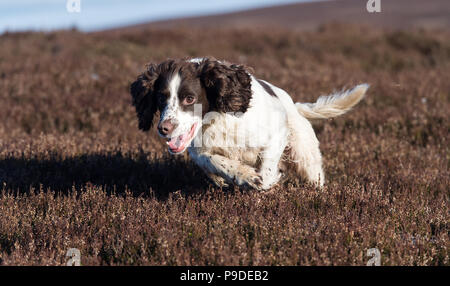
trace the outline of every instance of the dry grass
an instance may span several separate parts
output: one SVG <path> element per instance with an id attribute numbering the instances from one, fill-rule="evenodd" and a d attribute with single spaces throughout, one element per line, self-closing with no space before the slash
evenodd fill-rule
<path id="1" fill-rule="evenodd" d="M 448 32 L 394 32 L 337 25 L 321 27 L 316 33 L 305 32 L 242 30 L 144 30 L 131 32 L 84 34 L 74 31 L 50 33 L 19 33 L 0 36 L 0 180 L 3 184 L 0 196 L 0 265 L 60 265 L 65 263 L 65 253 L 69 247 L 80 248 L 83 265 L 366 265 L 366 249 L 377 247 L 382 252 L 382 265 L 449 265 L 449 182 L 450 38 Z M 147 62 L 179 57 L 209 55 L 253 66 L 257 76 L 287 89 L 297 101 L 310 101 L 322 94 L 363 82 L 370 82 L 369 96 L 350 113 L 340 118 L 314 123 L 324 156 L 328 185 L 319 191 L 295 177 L 266 193 L 241 190 L 222 190 L 212 187 L 187 157 L 167 157 L 163 142 L 153 133 L 140 133 L 128 93 L 129 85 Z"/>

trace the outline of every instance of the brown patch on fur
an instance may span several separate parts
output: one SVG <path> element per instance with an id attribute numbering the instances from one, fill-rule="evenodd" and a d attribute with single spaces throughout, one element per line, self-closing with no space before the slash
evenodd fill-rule
<path id="1" fill-rule="evenodd" d="M 211 110 L 221 112 L 247 112 L 252 95 L 251 88 L 251 79 L 244 66 L 240 65 L 223 63 L 213 59 L 205 59 L 200 66 L 200 79 L 206 91 Z"/>
<path id="2" fill-rule="evenodd" d="M 154 115 L 157 110 L 157 104 L 156 99 L 153 95 L 154 84 L 158 77 L 158 73 L 156 65 L 152 64 L 148 64 L 145 72 L 138 76 L 137 80 L 132 83 L 130 88 L 130 92 L 132 97 L 132 103 L 136 110 L 137 115 L 139 122 L 139 130 L 147 131 L 151 128 Z"/>
<path id="3" fill-rule="evenodd" d="M 257 79 L 258 83 L 264 88 L 266 92 L 270 94 L 272 96 L 277 97 L 277 96 L 271 87 L 265 82 L 263 80 Z"/>

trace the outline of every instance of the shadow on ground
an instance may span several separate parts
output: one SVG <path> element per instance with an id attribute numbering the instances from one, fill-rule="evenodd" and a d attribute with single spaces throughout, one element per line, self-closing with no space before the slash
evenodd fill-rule
<path id="1" fill-rule="evenodd" d="M 49 188 L 58 192 L 68 193 L 73 187 L 78 189 L 89 184 L 102 187 L 109 193 L 113 192 L 120 194 L 128 190 L 135 196 L 155 195 L 160 198 L 164 198 L 169 194 L 180 190 L 185 194 L 190 194 L 208 189 L 209 183 L 203 173 L 190 161 L 171 157 L 148 160 L 145 153 L 136 158 L 117 153 L 105 155 L 101 154 L 84 155 L 66 158 L 56 155 L 51 156 L 51 159 L 19 158 L 5 158 L 0 161 L 0 183 L 20 193 L 26 193 L 32 188 L 41 188 L 45 190 Z"/>

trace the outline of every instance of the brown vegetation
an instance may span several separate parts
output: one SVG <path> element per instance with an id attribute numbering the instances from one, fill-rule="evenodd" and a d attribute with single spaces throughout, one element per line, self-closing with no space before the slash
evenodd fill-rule
<path id="1" fill-rule="evenodd" d="M 449 180 L 450 38 L 448 33 L 386 31 L 336 24 L 322 27 L 314 32 L 291 32 L 284 30 L 141 30 L 130 32 L 85 34 L 74 31 L 47 33 L 13 33 L 0 36 L 0 180 L 3 185 L 0 196 L 0 265 L 64 265 L 67 248 L 80 248 L 83 265 L 366 265 L 366 250 L 376 246 L 381 252 L 382 265 L 449 265 Z M 320 95 L 363 82 L 371 83 L 367 98 L 351 112 L 337 119 L 315 122 L 314 126 L 320 140 L 328 182 L 324 190 L 318 190 L 295 177 L 265 193 L 245 190 L 222 190 L 212 187 L 186 156 L 169 157 L 163 143 L 152 129 L 149 134 L 140 132 L 127 88 L 148 62 L 180 57 L 205 55 L 245 64 L 254 68 L 256 75 L 284 88 L 298 101 L 312 101 Z"/>

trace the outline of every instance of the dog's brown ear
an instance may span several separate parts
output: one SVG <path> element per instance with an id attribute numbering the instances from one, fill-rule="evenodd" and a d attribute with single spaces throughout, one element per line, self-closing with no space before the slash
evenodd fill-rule
<path id="1" fill-rule="evenodd" d="M 157 68 L 155 64 L 149 64 L 145 72 L 138 76 L 137 80 L 132 83 L 130 88 L 130 92 L 132 97 L 132 103 L 135 107 L 139 123 L 138 125 L 140 130 L 147 131 L 151 128 L 153 120 L 154 115 L 157 110 L 157 100 L 153 93 L 154 89 L 154 83 L 158 77 Z"/>
<path id="2" fill-rule="evenodd" d="M 247 112 L 252 95 L 251 88 L 251 80 L 250 76 L 243 65 L 229 65 L 213 59 L 206 59 L 199 64 L 199 73 L 200 79 L 206 91 L 208 102 L 209 102 L 210 110 L 221 112 Z"/>

